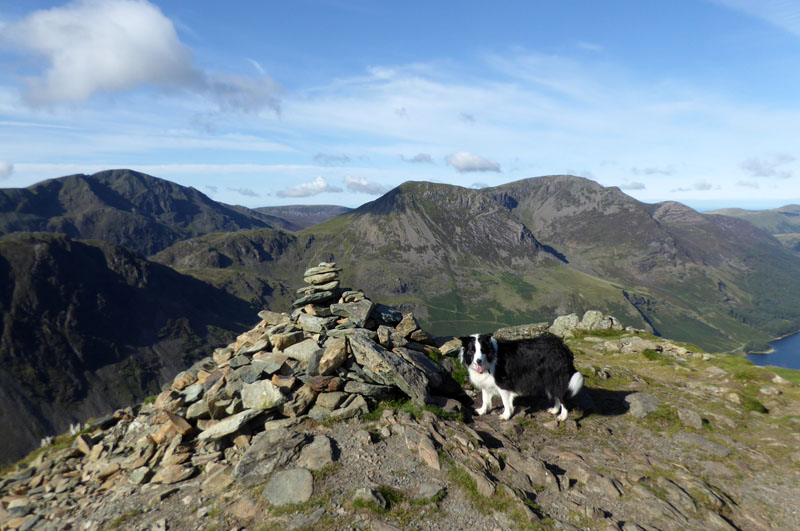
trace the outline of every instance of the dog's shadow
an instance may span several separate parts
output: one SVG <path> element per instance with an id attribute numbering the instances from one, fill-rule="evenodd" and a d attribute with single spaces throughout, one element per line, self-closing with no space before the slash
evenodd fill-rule
<path id="1" fill-rule="evenodd" d="M 582 420 L 593 415 L 606 416 L 618 416 L 627 413 L 630 408 L 624 398 L 635 391 L 620 391 L 584 386 L 576 397 L 567 400 L 566 405 L 570 411 L 580 411 L 580 416 L 575 420 Z M 514 401 L 515 416 L 524 411 L 531 413 L 547 410 L 553 405 L 552 401 L 543 395 L 536 395 L 519 397 Z M 492 410 L 498 409 L 502 411 L 503 405 L 496 397 L 492 403 Z M 468 408 L 464 416 L 471 419 L 476 414 Z M 479 399 L 472 404 L 473 409 L 481 406 Z"/>

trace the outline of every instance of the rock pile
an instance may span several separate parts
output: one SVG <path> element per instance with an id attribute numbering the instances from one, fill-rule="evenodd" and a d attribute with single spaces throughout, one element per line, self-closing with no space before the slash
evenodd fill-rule
<path id="1" fill-rule="evenodd" d="M 438 351 L 429 335 L 422 330 L 411 312 L 404 315 L 396 309 L 372 302 L 362 292 L 339 289 L 339 270 L 334 263 L 322 263 L 305 271 L 306 287 L 300 289 L 291 315 L 262 310 L 260 323 L 228 345 L 175 376 L 168 388 L 139 408 L 127 408 L 87 426 L 76 439 L 74 445 L 44 460 L 41 456 L 18 474 L 0 479 L 0 492 L 6 495 L 9 528 L 28 528 L 42 518 L 64 516 L 93 496 L 116 485 L 171 484 L 182 482 L 204 471 L 223 469 L 237 463 L 246 451 L 258 445 L 257 455 L 273 452 L 271 470 L 289 458 L 274 448 L 283 446 L 291 453 L 308 447 L 313 462 L 330 463 L 330 442 L 290 434 L 284 429 L 306 416 L 318 421 L 348 419 L 368 412 L 371 402 L 403 394 L 421 405 L 436 397 L 432 395 L 447 379 L 426 353 Z M 241 465 L 233 475 L 263 477 L 264 467 Z M 287 483 L 301 483 L 305 476 L 286 479 Z M 321 446 L 328 457 L 318 457 Z"/>
<path id="2" fill-rule="evenodd" d="M 410 528 L 433 529 L 591 528 L 623 531 L 639 529 L 755 529 L 798 528 L 800 519 L 783 500 L 800 497 L 796 482 L 799 458 L 792 450 L 800 440 L 794 419 L 800 398 L 796 384 L 767 370 L 732 373 L 713 364 L 717 359 L 631 329 L 614 335 L 591 333 L 620 326 L 612 316 L 566 317 L 568 341 L 587 383 L 574 417 L 563 423 L 552 421 L 544 402 L 530 401 L 508 422 L 494 412 L 466 419 L 423 404 L 457 411 L 461 403 L 448 397 L 460 389 L 432 358 L 457 351 L 458 339 L 437 347 L 412 316 L 373 302 L 361 292 L 341 289 L 337 265 L 324 263 L 305 272 L 307 287 L 300 289 L 291 314 L 261 311 L 258 325 L 178 375 L 155 398 L 92 422 L 74 435 L 62 435 L 0 480 L 0 529 L 98 529 L 169 530 L 274 528 L 385 529 Z M 548 322 L 500 329 L 495 334 L 508 339 L 532 337 L 554 328 Z M 773 414 L 752 409 L 757 392 Z M 409 397 L 404 403 L 372 405 L 389 396 Z"/>

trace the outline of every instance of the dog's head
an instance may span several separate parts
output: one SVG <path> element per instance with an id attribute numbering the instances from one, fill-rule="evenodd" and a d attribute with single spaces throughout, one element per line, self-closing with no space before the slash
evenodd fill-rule
<path id="1" fill-rule="evenodd" d="M 496 341 L 490 334 L 477 334 L 470 336 L 465 336 L 460 338 L 462 346 L 459 355 L 460 361 L 465 365 L 480 374 L 495 364 L 497 351 Z"/>

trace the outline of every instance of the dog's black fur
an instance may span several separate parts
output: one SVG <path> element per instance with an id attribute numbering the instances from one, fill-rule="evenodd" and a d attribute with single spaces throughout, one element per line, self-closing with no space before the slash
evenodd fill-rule
<path id="1" fill-rule="evenodd" d="M 566 418 L 566 410 L 561 403 L 567 395 L 574 396 L 582 388 L 583 378 L 575 369 L 573 354 L 560 338 L 549 332 L 533 338 L 511 341 L 493 338 L 488 334 L 461 337 L 462 348 L 459 359 L 469 368 L 471 382 L 482 390 L 485 407 L 478 410 L 479 415 L 485 413 L 492 396 L 500 394 L 506 409 L 502 417 L 507 418 L 513 413 L 513 399 L 517 396 L 529 396 L 542 392 L 555 403 L 551 411 L 561 412 L 560 419 Z M 478 351 L 480 360 L 475 360 Z"/>

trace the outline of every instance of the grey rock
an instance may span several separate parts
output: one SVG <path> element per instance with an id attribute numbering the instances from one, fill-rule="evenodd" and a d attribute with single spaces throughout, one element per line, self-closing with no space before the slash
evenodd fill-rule
<path id="1" fill-rule="evenodd" d="M 228 361 L 230 368 L 235 369 L 247 365 L 251 363 L 250 357 L 243 355 L 238 355 Z"/>
<path id="2" fill-rule="evenodd" d="M 660 400 L 656 397 L 648 393 L 642 392 L 636 392 L 625 397 L 625 401 L 628 405 L 629 413 L 636 418 L 644 418 L 649 414 L 657 410 Z"/>
<path id="3" fill-rule="evenodd" d="M 285 349 L 284 352 L 289 357 L 305 363 L 308 363 L 311 358 L 316 355 L 321 356 L 323 351 L 315 340 L 311 339 L 307 339 L 307 340 L 297 343 Z"/>
<path id="4" fill-rule="evenodd" d="M 442 494 L 446 490 L 444 484 L 436 480 L 429 480 L 431 481 L 426 481 L 418 485 L 414 490 L 412 495 L 413 499 L 418 501 L 434 499 Z"/>
<path id="5" fill-rule="evenodd" d="M 275 349 L 282 351 L 293 345 L 304 338 L 303 332 L 299 331 L 291 332 L 272 335 L 271 334 L 270 339 Z"/>
<path id="6" fill-rule="evenodd" d="M 287 401 L 286 397 L 270 380 L 261 380 L 250 384 L 244 385 L 241 390 L 241 394 L 243 406 L 248 409 L 265 410 L 280 406 Z"/>
<path id="7" fill-rule="evenodd" d="M 673 441 L 681 445 L 698 447 L 704 451 L 720 457 L 726 457 L 730 455 L 730 451 L 727 447 L 711 441 L 699 435 L 683 432 L 673 435 Z"/>
<path id="8" fill-rule="evenodd" d="M 353 502 L 360 502 L 369 504 L 371 503 L 375 504 L 384 509 L 388 508 L 388 503 L 380 492 L 375 489 L 368 487 L 361 487 L 355 491 L 353 498 Z"/>
<path id="9" fill-rule="evenodd" d="M 304 445 L 308 442 L 308 437 L 284 428 L 277 428 L 260 433 L 253 438 L 249 447 L 235 467 L 233 473 L 234 479 L 248 489 L 263 483 L 264 479 L 277 469 L 285 466 L 296 458 Z"/>
<path id="10" fill-rule="evenodd" d="M 407 361 L 411 363 L 417 368 L 424 372 L 428 379 L 431 389 L 435 389 L 442 384 L 443 378 L 440 371 L 440 367 L 431 359 L 421 352 L 402 347 L 395 347 L 392 351 L 400 356 Z"/>
<path id="11" fill-rule="evenodd" d="M 333 328 L 336 324 L 337 320 L 335 317 L 320 317 L 311 315 L 304 313 L 298 318 L 298 325 L 307 332 L 314 333 L 325 333 L 329 328 Z"/>
<path id="12" fill-rule="evenodd" d="M 358 302 L 338 304 L 332 304 L 330 307 L 331 312 L 335 315 L 349 318 L 358 327 L 364 327 L 374 307 L 374 303 L 368 299 L 364 299 Z"/>
<path id="13" fill-rule="evenodd" d="M 202 396 L 204 392 L 204 388 L 202 384 L 197 383 L 189 386 L 184 389 L 181 393 L 184 398 L 185 404 L 192 404 L 198 401 Z"/>
<path id="14" fill-rule="evenodd" d="M 335 329 L 328 331 L 328 336 L 332 338 L 336 338 L 360 336 L 372 341 L 377 341 L 377 333 L 368 329 L 360 328 L 348 328 L 344 329 Z"/>
<path id="15" fill-rule="evenodd" d="M 404 315 L 402 319 L 395 328 L 398 333 L 405 338 L 407 338 L 416 330 L 420 329 L 420 327 L 412 312 Z"/>
<path id="16" fill-rule="evenodd" d="M 129 477 L 129 483 L 136 485 L 141 485 L 147 483 L 153 476 L 153 472 L 150 468 L 146 466 L 142 466 L 132 471 Z"/>
<path id="17" fill-rule="evenodd" d="M 339 283 L 338 279 L 330 282 L 322 284 L 306 286 L 298 289 L 296 292 L 299 295 L 307 295 L 313 293 L 325 291 L 335 291 L 339 287 Z"/>
<path id="18" fill-rule="evenodd" d="M 263 371 L 263 364 L 256 365 L 250 364 L 251 365 L 246 365 L 235 370 L 232 374 L 233 379 L 239 380 L 245 384 L 251 384 L 257 381 L 262 377 Z"/>
<path id="19" fill-rule="evenodd" d="M 330 418 L 332 410 L 319 405 L 315 405 L 308 411 L 307 416 L 315 420 L 320 421 Z"/>
<path id="20" fill-rule="evenodd" d="M 353 393 L 378 399 L 387 398 L 393 394 L 393 387 L 389 386 L 372 384 L 350 380 L 345 385 L 344 389 L 346 393 Z"/>
<path id="21" fill-rule="evenodd" d="M 239 431 L 245 425 L 262 412 L 258 409 L 247 409 L 239 413 L 224 419 L 201 432 L 198 436 L 198 441 L 216 440 Z"/>
<path id="22" fill-rule="evenodd" d="M 355 417 L 355 416 L 369 412 L 369 408 L 363 396 L 359 395 L 353 395 L 356 397 L 351 402 L 344 407 L 333 411 L 330 416 L 331 419 L 338 420 L 342 420 Z"/>
<path id="23" fill-rule="evenodd" d="M 316 435 L 311 442 L 303 447 L 296 461 L 298 466 L 311 470 L 318 471 L 334 462 L 334 447 L 331 439 L 324 435 Z"/>
<path id="24" fill-rule="evenodd" d="M 355 358 L 362 367 L 365 373 L 376 382 L 386 385 L 393 385 L 397 387 L 413 400 L 421 404 L 426 403 L 427 390 L 429 382 L 427 376 L 412 364 L 377 344 L 373 343 L 358 335 L 349 337 L 350 344 Z"/>
<path id="25" fill-rule="evenodd" d="M 313 293 L 305 296 L 298 299 L 293 302 L 293 306 L 298 307 L 304 306 L 310 303 L 321 303 L 324 301 L 329 301 L 334 299 L 338 297 L 337 291 L 323 291 L 321 292 Z"/>
<path id="26" fill-rule="evenodd" d="M 259 318 L 260 318 L 266 322 L 266 324 L 271 325 L 288 324 L 290 321 L 288 315 L 267 310 L 263 310 L 258 313 Z"/>
<path id="27" fill-rule="evenodd" d="M 315 404 L 333 411 L 337 406 L 338 407 L 347 395 L 345 392 L 327 392 L 318 394 Z"/>
<path id="28" fill-rule="evenodd" d="M 321 507 L 309 514 L 301 514 L 293 518 L 289 523 L 286 529 L 290 531 L 296 529 L 313 529 L 314 527 L 320 520 L 325 513 L 325 508 Z"/>
<path id="29" fill-rule="evenodd" d="M 207 418 L 210 416 L 210 412 L 208 404 L 205 400 L 199 400 L 191 405 L 187 410 L 186 414 L 186 418 L 192 420 L 200 418 Z"/>
<path id="30" fill-rule="evenodd" d="M 297 468 L 293 469 L 285 470 L 276 473 L 263 489 L 262 494 L 269 500 L 272 505 L 279 506 L 304 503 L 310 499 L 313 493 L 313 476 L 309 470 L 302 468 Z"/>
<path id="31" fill-rule="evenodd" d="M 236 353 L 237 356 L 243 355 L 248 356 L 264 350 L 268 350 L 270 345 L 269 341 L 270 340 L 266 337 L 257 341 L 251 345 L 246 345 L 239 349 Z"/>
<path id="32" fill-rule="evenodd" d="M 564 337 L 568 335 L 572 335 L 573 330 L 577 329 L 580 320 L 576 314 L 572 313 L 571 314 L 557 317 L 554 321 L 552 326 L 548 330 L 556 336 Z"/>
<path id="33" fill-rule="evenodd" d="M 504 340 L 513 340 L 528 339 L 537 337 L 548 331 L 549 323 L 545 322 L 541 323 L 527 324 L 517 326 L 500 328 L 492 335 L 495 337 Z"/>
<path id="34" fill-rule="evenodd" d="M 601 312 L 596 310 L 588 310 L 584 315 L 578 326 L 579 329 L 591 331 L 600 330 L 609 330 L 613 329 L 617 330 L 621 330 L 621 327 L 618 322 L 614 317 L 605 315 Z"/>
<path id="35" fill-rule="evenodd" d="M 683 425 L 697 429 L 701 429 L 703 426 L 703 422 L 702 418 L 699 414 L 692 410 L 684 407 L 677 407 L 677 412 L 679 419 Z"/>

